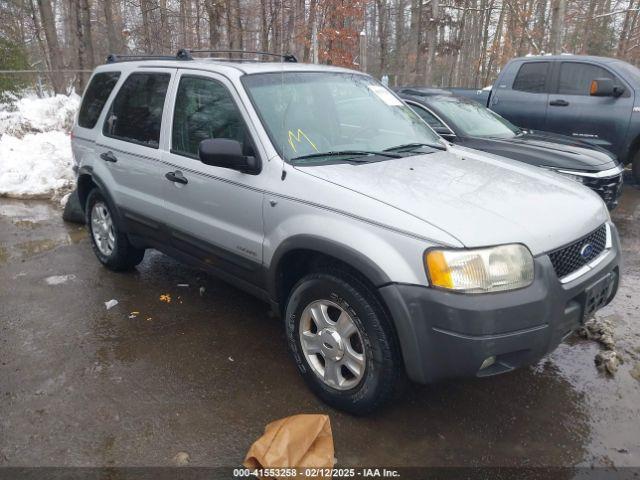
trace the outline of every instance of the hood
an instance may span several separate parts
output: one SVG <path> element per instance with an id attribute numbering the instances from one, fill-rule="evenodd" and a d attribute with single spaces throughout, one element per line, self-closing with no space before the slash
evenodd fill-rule
<path id="1" fill-rule="evenodd" d="M 615 156 L 602 148 L 584 141 L 567 136 L 538 131 L 530 131 L 511 139 L 493 138 L 467 138 L 464 144 L 466 146 L 534 165 L 590 172 L 607 170 L 615 167 L 617 163 Z"/>
<path id="2" fill-rule="evenodd" d="M 555 174 L 514 161 L 503 159 L 456 146 L 454 152 L 441 152 L 363 164 L 338 164 L 308 167 L 296 166 L 297 170 L 387 205 L 441 229 L 457 239 L 463 246 L 476 247 L 508 243 L 525 243 L 534 255 L 551 250 L 571 242 L 595 229 L 609 218 L 605 205 L 597 195 L 584 186 Z M 403 229 L 408 219 L 399 214 L 391 227 Z M 377 215 L 374 203 L 367 213 L 373 218 Z"/>

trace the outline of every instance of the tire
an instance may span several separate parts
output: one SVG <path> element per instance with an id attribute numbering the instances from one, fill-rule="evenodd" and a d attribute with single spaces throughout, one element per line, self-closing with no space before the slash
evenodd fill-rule
<path id="1" fill-rule="evenodd" d="M 299 371 L 312 391 L 326 403 L 338 409 L 357 415 L 363 415 L 373 412 L 395 397 L 403 385 L 404 371 L 400 351 L 393 327 L 380 303 L 369 289 L 356 277 L 340 270 L 308 274 L 294 286 L 287 302 L 285 317 L 288 345 Z M 301 345 L 304 337 L 305 348 Z M 350 319 L 351 326 L 347 326 Z"/>
<path id="2" fill-rule="evenodd" d="M 119 226 L 114 208 L 98 188 L 94 188 L 88 195 L 85 207 L 85 219 L 93 251 L 101 263 L 111 270 L 116 271 L 130 270 L 143 260 L 145 250 L 136 248 L 130 243 L 126 235 Z"/>

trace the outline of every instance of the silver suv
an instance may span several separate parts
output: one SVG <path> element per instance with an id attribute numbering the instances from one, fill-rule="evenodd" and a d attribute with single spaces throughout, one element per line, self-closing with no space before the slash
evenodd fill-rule
<path id="1" fill-rule="evenodd" d="M 177 56 L 128 61 L 114 58 L 96 69 L 86 90 L 72 136 L 78 174 L 77 185 L 96 257 L 110 270 L 127 270 L 141 262 L 148 247 L 197 265 L 268 302 L 282 316 L 294 363 L 312 390 L 330 405 L 358 414 L 368 413 L 396 395 L 405 378 L 424 383 L 452 377 L 496 375 L 536 361 L 555 347 L 597 309 L 609 302 L 617 292 L 620 249 L 617 231 L 601 198 L 575 182 L 521 163 L 459 147 L 453 150 L 392 92 L 365 74 L 345 69 L 288 62 L 244 62 L 191 58 L 187 51 Z"/>

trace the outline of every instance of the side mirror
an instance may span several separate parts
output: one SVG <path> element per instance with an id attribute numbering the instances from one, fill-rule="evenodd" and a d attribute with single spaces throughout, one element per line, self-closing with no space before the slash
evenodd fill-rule
<path id="1" fill-rule="evenodd" d="M 613 80 L 609 78 L 598 78 L 591 81 L 590 90 L 590 95 L 600 97 L 614 96 L 614 89 Z"/>
<path id="2" fill-rule="evenodd" d="M 257 158 L 253 156 L 247 156 L 243 154 L 241 143 L 236 140 L 221 138 L 215 139 L 207 139 L 200 142 L 199 147 L 199 157 L 203 164 L 236 170 L 244 173 L 255 174 L 259 173 L 260 169 L 260 164 Z"/>

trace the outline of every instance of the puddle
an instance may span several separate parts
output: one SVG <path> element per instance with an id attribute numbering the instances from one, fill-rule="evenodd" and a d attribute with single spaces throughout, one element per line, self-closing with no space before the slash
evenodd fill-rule
<path id="1" fill-rule="evenodd" d="M 62 212 L 56 205 L 50 202 L 34 200 L 27 201 L 2 198 L 0 202 L 0 228 L 9 234 L 3 237 L 3 244 L 0 248 L 0 264 L 5 264 L 13 260 L 29 258 L 41 253 L 50 251 L 60 246 L 77 244 L 87 238 L 85 226 L 64 223 L 61 218 Z"/>
<path id="2" fill-rule="evenodd" d="M 40 240 L 30 240 L 23 242 L 17 243 L 16 246 L 22 253 L 23 256 L 28 257 L 44 252 L 51 250 L 58 246 L 63 244 L 65 242 L 58 241 L 51 239 L 42 239 Z"/>
<path id="3" fill-rule="evenodd" d="M 67 232 L 68 236 L 69 243 L 76 244 L 87 237 L 87 229 L 83 226 L 79 226 L 77 227 L 69 227 Z"/>
<path id="4" fill-rule="evenodd" d="M 34 229 L 39 227 L 42 226 L 42 222 L 37 222 L 30 220 L 14 220 L 13 223 L 15 226 L 21 229 Z"/>
<path id="5" fill-rule="evenodd" d="M 60 210 L 54 207 L 54 205 L 48 202 L 42 202 L 32 201 L 28 202 L 24 201 L 7 199 L 2 199 L 0 206 L 0 216 L 10 217 L 15 225 L 19 222 L 39 223 L 60 215 Z"/>

